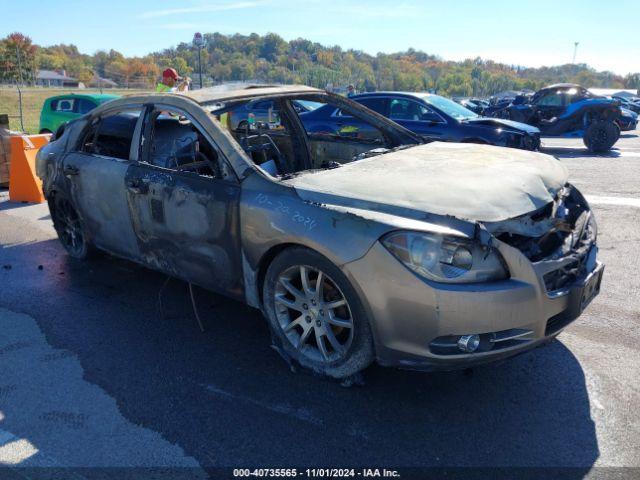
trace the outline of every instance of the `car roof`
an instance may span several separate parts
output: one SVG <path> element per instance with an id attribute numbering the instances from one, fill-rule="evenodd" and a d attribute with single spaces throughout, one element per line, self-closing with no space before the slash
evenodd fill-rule
<path id="1" fill-rule="evenodd" d="M 378 91 L 376 92 L 368 92 L 352 96 L 351 99 L 364 98 L 371 96 L 380 96 L 382 95 L 387 96 L 391 96 L 410 97 L 418 99 L 422 99 L 438 95 L 425 92 L 417 92 L 395 91 Z"/>
<path id="2" fill-rule="evenodd" d="M 555 84 L 547 86 L 541 89 L 540 90 L 540 91 L 544 90 L 555 89 L 562 89 L 577 88 L 581 89 L 583 88 L 581 85 L 572 83 L 557 83 L 559 84 Z"/>
<path id="3" fill-rule="evenodd" d="M 171 93 L 168 95 L 183 95 L 188 97 L 201 104 L 266 96 L 273 96 L 295 94 L 324 93 L 324 91 L 319 89 L 302 85 L 271 85 L 249 84 L 244 85 L 230 84 L 189 91 L 182 93 Z"/>
<path id="4" fill-rule="evenodd" d="M 75 93 L 70 93 L 66 94 L 58 95 L 47 98 L 48 101 L 52 100 L 70 98 L 83 98 L 95 100 L 99 102 L 99 103 L 103 103 L 121 97 L 118 95 L 111 94 L 107 94 Z"/>

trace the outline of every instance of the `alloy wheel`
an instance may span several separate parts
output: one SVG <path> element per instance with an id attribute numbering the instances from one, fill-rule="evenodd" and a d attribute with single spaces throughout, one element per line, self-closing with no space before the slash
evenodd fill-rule
<path id="1" fill-rule="evenodd" d="M 303 355 L 312 360 L 327 364 L 340 360 L 345 357 L 353 340 L 354 329 L 353 316 L 346 297 L 333 280 L 321 270 L 310 266 L 298 265 L 288 268 L 279 275 L 274 294 L 275 311 L 280 327 L 293 346 Z"/>

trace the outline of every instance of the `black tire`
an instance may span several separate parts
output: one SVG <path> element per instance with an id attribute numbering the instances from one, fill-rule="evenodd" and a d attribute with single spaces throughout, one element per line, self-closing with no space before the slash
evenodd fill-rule
<path id="1" fill-rule="evenodd" d="M 41 129 L 43 130 L 40 130 L 39 134 L 51 134 L 52 132 L 50 130 L 46 129 Z"/>
<path id="2" fill-rule="evenodd" d="M 583 137 L 583 142 L 590 152 L 596 153 L 609 151 L 614 144 L 616 143 L 620 136 L 620 129 L 616 123 L 612 121 L 598 120 L 600 121 L 595 121 L 588 125 Z"/>
<path id="3" fill-rule="evenodd" d="M 375 357 L 372 335 L 367 315 L 355 290 L 347 278 L 338 267 L 317 252 L 301 247 L 294 247 L 283 251 L 274 259 L 267 270 L 263 287 L 263 305 L 276 347 L 297 364 L 318 374 L 340 379 L 349 377 L 361 371 L 371 364 Z M 314 350 L 320 351 L 317 345 L 318 340 L 330 347 L 331 344 L 318 339 L 314 321 L 309 322 L 310 317 L 306 316 L 307 323 L 313 327 L 315 335 L 308 334 L 309 340 L 298 350 L 290 337 L 293 333 L 285 333 L 282 323 L 284 310 L 288 310 L 281 303 L 276 301 L 277 291 L 282 290 L 281 276 L 302 266 L 322 272 L 328 285 L 334 285 L 337 298 L 345 298 L 347 308 L 352 322 L 352 327 L 335 334 L 334 339 L 339 335 L 348 332 L 350 340 L 346 348 L 333 351 L 336 358 L 322 359 L 321 355 L 316 358 L 309 354 Z M 325 317 L 316 317 L 326 321 L 322 328 L 341 328 L 331 326 Z M 327 298 L 325 305 L 330 304 L 333 300 Z M 301 313 L 299 319 L 303 319 L 305 313 Z M 323 290 L 327 296 L 327 286 Z"/>
<path id="4" fill-rule="evenodd" d="M 49 198 L 48 202 L 51 216 L 56 232 L 61 243 L 69 255 L 74 258 L 80 260 L 85 260 L 91 257 L 95 251 L 93 247 L 87 239 L 84 226 L 80 217 L 70 201 L 63 194 L 56 193 Z"/>

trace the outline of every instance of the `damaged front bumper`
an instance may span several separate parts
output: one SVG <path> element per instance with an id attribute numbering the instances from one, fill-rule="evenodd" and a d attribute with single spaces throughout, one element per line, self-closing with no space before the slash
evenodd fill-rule
<path id="1" fill-rule="evenodd" d="M 492 224 L 485 224 L 490 243 L 500 254 L 509 272 L 509 279 L 480 283 L 441 283 L 430 281 L 413 273 L 403 265 L 379 242 L 363 257 L 344 266 L 367 303 L 379 364 L 425 370 L 462 368 L 511 356 L 535 347 L 551 339 L 578 317 L 600 290 L 604 267 L 597 259 L 597 225 L 585 199 L 573 186 L 567 185 L 558 195 L 554 203 L 528 215 Z M 471 339 L 474 347 L 470 351 L 466 346 Z"/>
<path id="2" fill-rule="evenodd" d="M 507 358 L 538 346 L 553 338 L 564 328 L 579 316 L 588 304 L 599 292 L 604 266 L 595 260 L 590 270 L 574 280 L 561 291 L 548 292 L 543 277 L 551 270 L 547 262 L 532 263 L 518 250 L 505 244 L 497 245 L 511 272 L 511 279 L 496 282 L 469 284 L 440 284 L 419 278 L 401 264 L 380 244 L 376 244 L 362 259 L 347 264 L 345 268 L 352 281 L 362 293 L 361 298 L 368 299 L 367 306 L 376 344 L 377 359 L 381 365 L 420 370 L 453 370 Z M 479 350 L 472 353 L 464 353 L 457 347 L 460 336 L 477 335 L 481 338 Z"/>

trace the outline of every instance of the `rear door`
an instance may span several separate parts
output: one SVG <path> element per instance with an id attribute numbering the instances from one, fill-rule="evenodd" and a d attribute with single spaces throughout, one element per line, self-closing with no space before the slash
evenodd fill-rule
<path id="1" fill-rule="evenodd" d="M 63 161 L 63 172 L 69 181 L 71 197 L 88 230 L 87 234 L 92 243 L 99 247 L 124 257 L 134 259 L 138 257 L 138 247 L 131 223 L 125 187 L 125 179 L 128 168 L 136 158 L 142 119 L 143 106 L 135 106 L 109 112 L 94 120 L 83 133 L 77 148 L 66 156 Z"/>
<path id="2" fill-rule="evenodd" d="M 238 297 L 242 296 L 241 266 L 238 211 L 239 207 L 240 186 L 219 149 L 203 126 L 199 125 L 185 112 L 170 106 L 157 105 L 148 113 L 143 134 L 145 141 L 140 160 L 130 168 L 125 182 L 135 235 L 140 245 L 142 257 L 147 264 L 182 279 L 219 292 Z"/>

